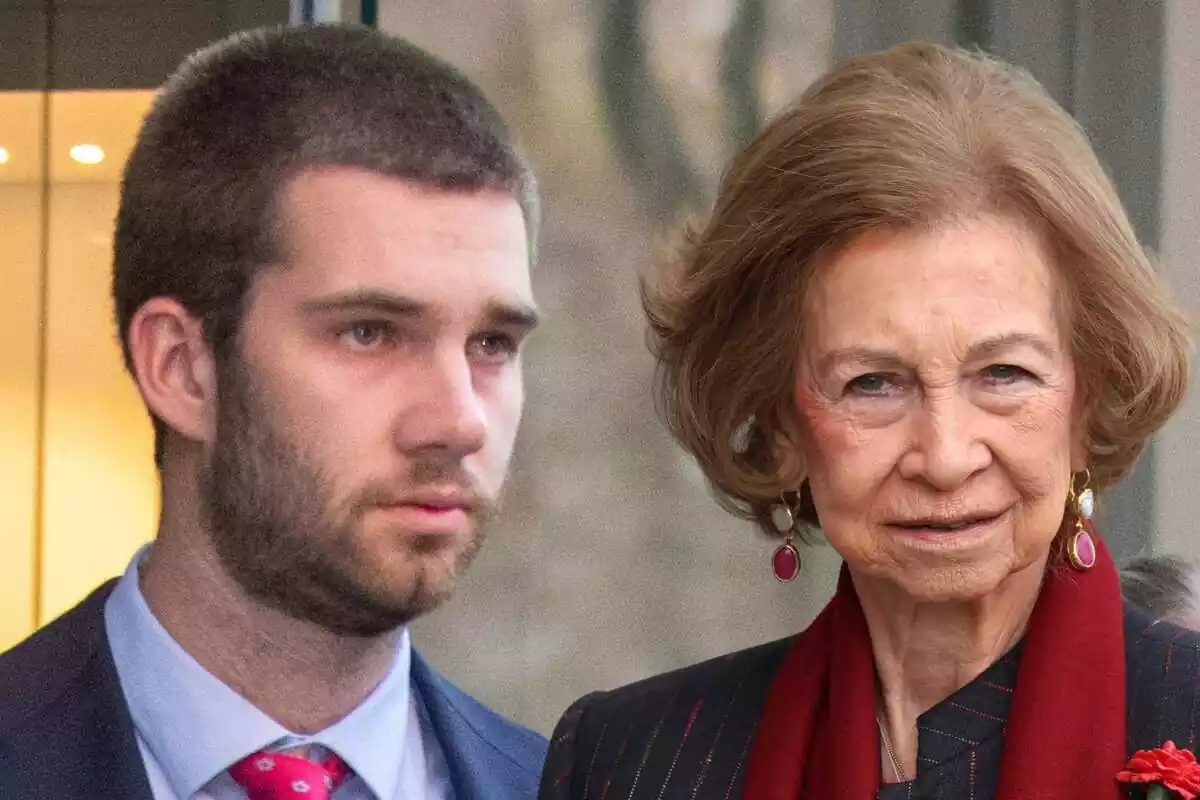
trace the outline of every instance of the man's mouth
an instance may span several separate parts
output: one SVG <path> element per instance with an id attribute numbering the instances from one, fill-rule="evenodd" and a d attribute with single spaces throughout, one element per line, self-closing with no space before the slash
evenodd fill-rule
<path id="1" fill-rule="evenodd" d="M 407 494 L 392 499 L 384 505 L 391 507 L 406 507 L 432 513 L 446 513 L 456 511 L 470 514 L 477 510 L 480 500 L 475 492 L 456 485 L 446 485 L 444 486 L 428 486 Z"/>
<path id="2" fill-rule="evenodd" d="M 462 505 L 442 503 L 423 503 L 405 502 L 396 504 L 380 506 L 379 511 L 402 528 L 412 533 L 448 535 L 456 535 L 471 529 L 472 509 Z"/>

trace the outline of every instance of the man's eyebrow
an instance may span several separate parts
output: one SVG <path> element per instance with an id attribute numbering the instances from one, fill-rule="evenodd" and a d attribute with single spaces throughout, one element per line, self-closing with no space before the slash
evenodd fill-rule
<path id="1" fill-rule="evenodd" d="M 406 296 L 375 289 L 362 289 L 335 293 L 308 300 L 300 306 L 305 314 L 318 314 L 345 311 L 369 311 L 399 317 L 417 317 L 428 316 L 432 313 L 428 304 Z M 484 325 L 500 327 L 513 327 L 529 331 L 540 323 L 540 313 L 531 303 L 519 302 L 493 301 L 486 306 L 483 317 Z"/>
<path id="2" fill-rule="evenodd" d="M 425 304 L 411 298 L 384 291 L 371 289 L 362 289 L 330 294 L 304 302 L 301 307 L 305 313 L 314 314 L 353 310 L 362 311 L 373 311 L 395 316 L 417 317 L 427 313 L 428 309 Z"/>
<path id="3" fill-rule="evenodd" d="M 527 331 L 533 329 L 540 323 L 540 314 L 533 305 L 522 303 L 518 304 L 502 302 L 495 302 L 488 305 L 485 315 L 488 324 L 500 327 L 516 327 Z"/>

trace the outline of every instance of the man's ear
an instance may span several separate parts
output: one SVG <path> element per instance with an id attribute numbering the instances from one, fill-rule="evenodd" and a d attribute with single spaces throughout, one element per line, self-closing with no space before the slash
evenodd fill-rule
<path id="1" fill-rule="evenodd" d="M 151 413 L 184 438 L 203 443 L 211 442 L 215 435 L 217 394 L 215 362 L 211 350 L 204 341 L 201 322 L 176 301 L 165 297 L 155 297 L 143 304 L 132 317 L 127 335 L 133 373 L 141 395 Z"/>

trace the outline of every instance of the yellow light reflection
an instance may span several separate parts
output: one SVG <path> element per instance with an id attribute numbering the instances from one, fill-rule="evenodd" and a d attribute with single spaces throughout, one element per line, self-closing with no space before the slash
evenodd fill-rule
<path id="1" fill-rule="evenodd" d="M 94 144 L 87 143 L 83 144 L 78 144 L 71 147 L 69 153 L 72 160 L 78 163 L 88 165 L 95 165 L 103 162 L 106 154 L 100 146 Z"/>
<path id="2" fill-rule="evenodd" d="M 10 163 L 0 173 L 0 252 L 6 257 L 4 293 L 0 293 L 0 447 L 0 505 L 8 516 L 0 531 L 0 591 L 0 652 L 67 609 L 105 580 L 120 573 L 135 549 L 152 537 L 158 499 L 150 426 L 139 398 L 123 368 L 109 300 L 111 247 L 108 243 L 119 195 L 120 173 L 154 93 L 150 91 L 85 92 L 0 92 L 0 140 L 8 150 Z M 42 252 L 42 198 L 48 199 L 48 252 Z M 41 129 L 42 119 L 50 121 L 49 135 Z M 90 145 L 79 152 L 68 143 Z"/>

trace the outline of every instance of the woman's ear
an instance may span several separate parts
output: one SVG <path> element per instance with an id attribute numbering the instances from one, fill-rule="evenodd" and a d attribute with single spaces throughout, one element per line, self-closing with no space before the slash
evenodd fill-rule
<path id="1" fill-rule="evenodd" d="M 807 478 L 807 466 L 798 425 L 784 423 L 772 438 L 772 449 L 780 480 L 784 484 L 791 487 L 788 491 L 799 492 L 801 485 Z"/>
<path id="2" fill-rule="evenodd" d="M 196 442 L 211 442 L 215 434 L 216 404 L 216 373 L 213 355 L 203 336 L 202 323 L 177 301 L 166 297 L 155 297 L 143 304 L 132 317 L 127 334 L 132 371 L 140 393 L 152 415 L 183 437 Z"/>
<path id="3" fill-rule="evenodd" d="M 1073 447 L 1071 462 L 1071 469 L 1073 474 L 1082 473 L 1090 467 L 1088 455 L 1086 448 L 1081 446 Z"/>
<path id="4" fill-rule="evenodd" d="M 1090 467 L 1090 414 L 1077 414 L 1076 420 L 1072 426 L 1071 437 L 1071 467 L 1072 473 L 1080 473 Z"/>

